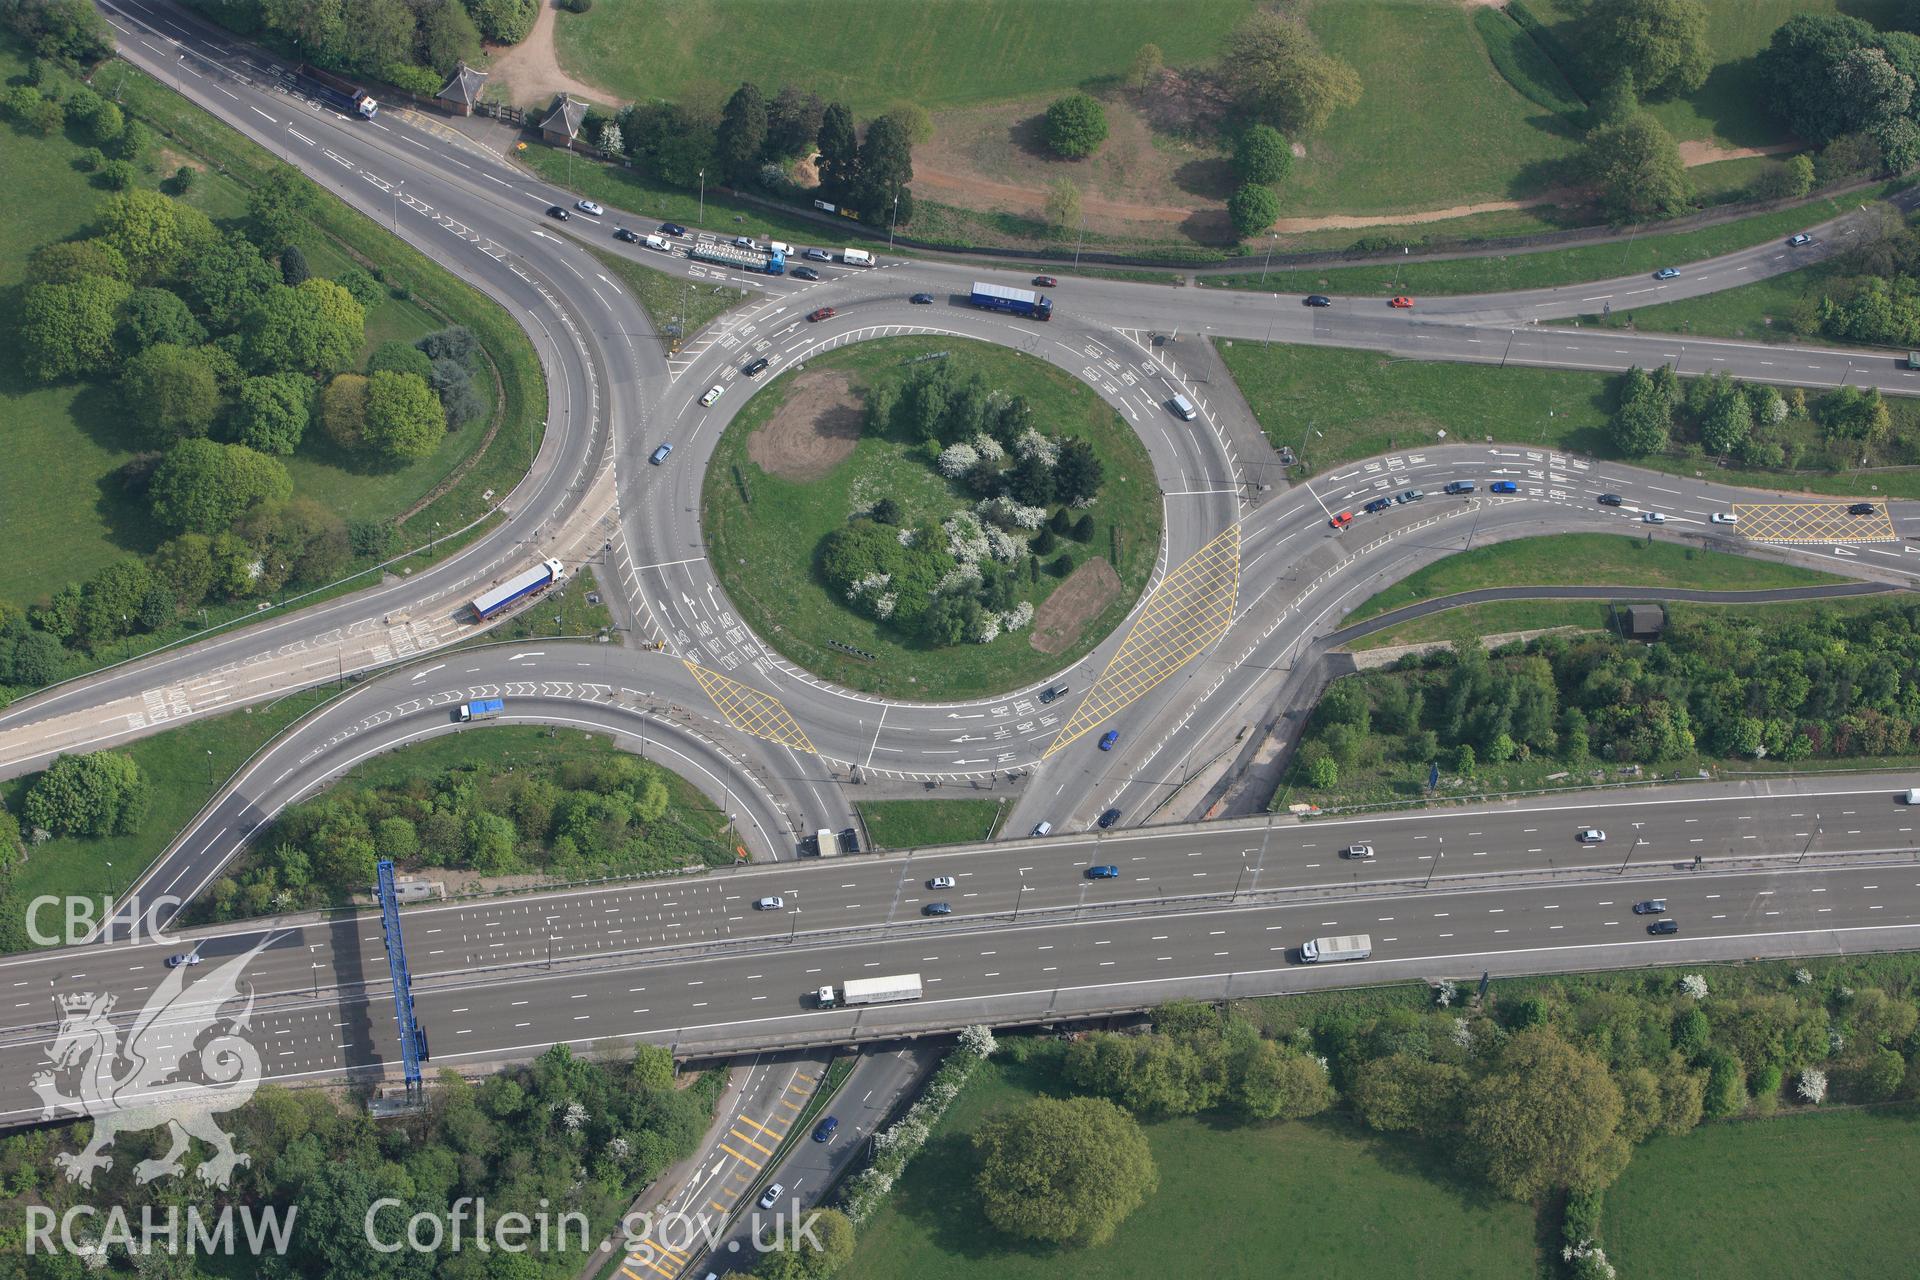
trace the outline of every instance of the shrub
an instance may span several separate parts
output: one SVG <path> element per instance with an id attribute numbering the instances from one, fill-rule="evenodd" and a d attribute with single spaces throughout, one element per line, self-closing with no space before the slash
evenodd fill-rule
<path id="1" fill-rule="evenodd" d="M 1283 181 L 1289 174 L 1293 158 L 1289 144 L 1284 136 L 1271 127 L 1263 124 L 1254 124 L 1242 133 L 1235 150 L 1235 165 L 1244 182 L 1271 185 Z"/>
<path id="2" fill-rule="evenodd" d="M 1243 239 L 1267 232 L 1279 215 L 1279 199 L 1270 187 L 1255 183 L 1247 183 L 1234 192 L 1228 202 L 1228 214 L 1236 234 Z"/>
<path id="3" fill-rule="evenodd" d="M 1088 94 L 1075 92 L 1059 99 L 1050 105 L 1046 113 L 1046 135 L 1049 147 L 1064 159 L 1079 159 L 1091 155 L 1108 136 L 1108 126 L 1102 105 Z"/>

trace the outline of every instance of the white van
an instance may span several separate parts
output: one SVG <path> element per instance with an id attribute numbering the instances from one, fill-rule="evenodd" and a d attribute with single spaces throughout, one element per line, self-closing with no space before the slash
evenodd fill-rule
<path id="1" fill-rule="evenodd" d="M 1920 789 L 1910 789 L 1906 792 L 1905 799 L 1905 803 L 1909 805 L 1920 805 Z"/>
<path id="2" fill-rule="evenodd" d="M 772 251 L 787 257 L 793 256 L 795 251 L 792 245 L 776 240 L 770 240 L 768 248 Z"/>
<path id="3" fill-rule="evenodd" d="M 661 236 L 654 234 L 649 234 L 644 238 L 644 243 L 647 248 L 664 252 L 671 252 L 672 246 L 670 242 Z"/>
<path id="4" fill-rule="evenodd" d="M 872 254 L 867 251 L 851 248 L 844 248 L 842 254 L 842 260 L 845 265 L 852 266 L 870 267 L 876 264 Z"/>
<path id="5" fill-rule="evenodd" d="M 1193 421 L 1197 416 L 1197 411 L 1194 405 L 1183 395 L 1176 394 L 1168 403 L 1172 411 L 1184 421 Z"/>
<path id="6" fill-rule="evenodd" d="M 1033 830 L 1032 837 L 1043 837 L 1049 835 L 1052 829 L 1050 821 L 1040 821 Z"/>

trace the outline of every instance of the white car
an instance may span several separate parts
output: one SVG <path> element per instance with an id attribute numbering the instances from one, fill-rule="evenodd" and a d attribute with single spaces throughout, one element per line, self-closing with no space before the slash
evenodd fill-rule
<path id="1" fill-rule="evenodd" d="M 1803 246 L 1812 242 L 1813 238 L 1810 233 L 1798 233 L 1789 238 L 1786 243 L 1792 247 L 1796 247 Z"/>
<path id="2" fill-rule="evenodd" d="M 1370 859 L 1374 857 L 1374 850 L 1370 843 L 1362 843 L 1348 846 L 1342 856 L 1349 859 Z"/>
<path id="3" fill-rule="evenodd" d="M 1656 511 L 1648 511 L 1642 515 L 1643 521 L 1650 524 L 1664 524 L 1667 520 L 1666 514 Z"/>
<path id="4" fill-rule="evenodd" d="M 176 955 L 169 957 L 166 962 L 167 967 L 172 968 L 184 966 L 194 966 L 201 963 L 201 956 L 196 952 L 190 952 Z"/>
<path id="5" fill-rule="evenodd" d="M 759 1200 L 759 1204 L 762 1209 L 770 1209 L 780 1200 L 784 1193 L 784 1188 L 782 1184 L 776 1182 L 768 1186 Z"/>
<path id="6" fill-rule="evenodd" d="M 773 895 L 763 897 L 755 901 L 754 906 L 756 910 L 779 910 L 784 908 L 784 900 L 782 896 Z"/>
<path id="7" fill-rule="evenodd" d="M 1715 512 L 1710 516 L 1711 523 L 1725 525 L 1736 525 L 1738 518 L 1735 513 L 1727 512 Z"/>
<path id="8" fill-rule="evenodd" d="M 582 199 L 576 202 L 575 208 L 583 212 L 596 216 L 603 216 L 605 212 L 603 206 L 590 200 Z"/>
<path id="9" fill-rule="evenodd" d="M 1581 843 L 1604 843 L 1607 838 L 1605 832 L 1599 829 L 1589 828 L 1577 832 L 1576 840 Z"/>
<path id="10" fill-rule="evenodd" d="M 710 407 L 718 400 L 723 393 L 725 388 L 720 384 L 714 384 L 701 397 L 699 403 L 704 407 Z"/>
<path id="11" fill-rule="evenodd" d="M 947 875 L 932 877 L 927 883 L 927 887 L 932 890 L 952 889 L 957 887 L 957 881 L 955 877 Z"/>

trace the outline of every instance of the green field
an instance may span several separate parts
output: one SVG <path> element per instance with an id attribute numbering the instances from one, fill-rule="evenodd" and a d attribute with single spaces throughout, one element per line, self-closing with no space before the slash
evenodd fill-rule
<path id="1" fill-rule="evenodd" d="M 1558 448 L 1601 459 L 1613 456 L 1606 434 L 1614 376 L 1591 372 L 1424 361 L 1362 351 L 1217 339 L 1216 347 L 1273 445 L 1295 448 L 1308 475 L 1363 457 L 1436 443 L 1443 429 L 1450 444 L 1488 440 Z M 1635 460 L 1634 465 L 1681 474 L 1711 469 L 1722 482 L 1765 489 L 1847 496 L 1920 497 L 1920 470 L 1899 467 L 1850 471 L 1752 472 L 1674 453 Z M 1889 397 L 1894 437 L 1905 438 L 1920 430 L 1920 399 Z"/>
<path id="2" fill-rule="evenodd" d="M 1253 5 L 1252 0 L 914 0 L 909 5 L 887 0 L 693 0 L 641 7 L 635 0 L 605 0 L 583 16 L 560 12 L 555 37 L 562 65 L 569 73 L 622 99 L 677 98 L 722 81 L 727 93 L 742 80 L 755 81 L 770 98 L 786 83 L 847 103 L 858 116 L 877 115 L 899 100 L 913 101 L 931 110 L 1093 84 L 1120 76 L 1142 43 L 1158 43 L 1171 66 L 1212 61 L 1222 37 Z"/>
<path id="3" fill-rule="evenodd" d="M 944 844 L 981 842 L 990 838 L 1002 815 L 1005 802 L 987 799 L 863 800 L 856 805 L 874 847 L 892 849 L 909 849 Z"/>
<path id="4" fill-rule="evenodd" d="M 703 281 L 677 280 L 615 252 L 590 247 L 590 251 L 632 293 L 653 322 L 656 338 L 671 349 L 674 343 L 668 327 L 678 323 L 682 341 L 689 339 L 713 320 L 752 295 L 746 291 L 725 285 L 712 285 Z"/>
<path id="5" fill-rule="evenodd" d="M 1264 285 L 1258 270 L 1196 275 L 1201 285 L 1267 291 L 1283 294 L 1325 291 L 1356 297 L 1388 297 L 1401 293 L 1430 296 L 1552 287 L 1656 270 L 1664 266 L 1686 264 L 1764 243 L 1853 210 L 1861 202 L 1879 198 L 1904 183 L 1888 184 L 1840 198 L 1821 199 L 1795 209 L 1760 214 L 1689 231 L 1635 237 L 1596 245 L 1430 261 L 1417 259 L 1360 266 L 1312 267 L 1267 272 Z M 1742 291 L 1736 289 L 1696 301 L 1705 302 Z M 1640 308 L 1640 317 L 1665 308 Z"/>
<path id="6" fill-rule="evenodd" d="M 1708 1125 L 1683 1138 L 1650 1138 L 1605 1199 L 1604 1242 L 1622 1276 L 1683 1276 L 1699 1280 L 1786 1280 L 1799 1277 L 1872 1278 L 1911 1275 L 1920 1249 L 1920 1223 L 1906 1203 L 1913 1179 L 1920 1176 L 1920 1110 L 1905 1106 L 1831 1111 L 1752 1122 Z"/>
<path id="7" fill-rule="evenodd" d="M 1779 122 L 1763 109 L 1764 92 L 1754 71 L 1753 55 L 1766 47 L 1774 31 L 1796 13 L 1840 13 L 1860 18 L 1879 28 L 1907 29 L 1905 7 L 1897 0 L 1706 0 L 1709 45 L 1716 65 L 1701 89 L 1673 100 L 1648 104 L 1654 115 L 1680 140 L 1713 138 L 1729 146 L 1756 146 L 1787 140 Z M 1577 0 L 1522 0 L 1549 30 L 1550 37 L 1566 43 L 1575 39 L 1566 24 L 1585 7 Z"/>
<path id="8" fill-rule="evenodd" d="M 1841 577 L 1786 564 L 1613 534 L 1578 533 L 1516 539 L 1456 554 L 1421 569 L 1371 597 L 1343 619 L 1344 626 L 1414 602 L 1492 587 L 1579 585 L 1615 585 L 1633 587 L 1681 587 L 1699 590 L 1751 590 L 1841 582 Z"/>
<path id="9" fill-rule="evenodd" d="M 122 892 L 196 815 L 213 793 L 251 755 L 305 713 L 339 691 L 329 686 L 297 693 L 259 708 L 245 709 L 181 726 L 118 748 L 136 761 L 152 789 L 152 804 L 140 831 L 132 835 L 91 838 L 60 837 L 31 847 L 30 857 L 8 880 L 0 906 L 0 950 L 25 949 L 24 904 L 39 895 L 102 895 Z M 39 775 L 33 773 L 0 783 L 0 803 L 18 815 L 21 800 Z"/>
<path id="10" fill-rule="evenodd" d="M 858 1248 L 843 1272 L 867 1280 L 1039 1280 L 1065 1276 L 1120 1280 L 1162 1280 L 1176 1259 L 1178 1272 L 1218 1280 L 1263 1280 L 1284 1276 L 1461 1278 L 1465 1280 L 1524 1280 L 1543 1273 L 1534 1246 L 1534 1216 L 1526 1206 L 1497 1201 L 1454 1180 L 1445 1160 L 1419 1147 L 1332 1117 L 1304 1123 L 1223 1123 L 1212 1117 L 1172 1119 L 1143 1125 L 1159 1174 L 1159 1188 L 1106 1245 L 1065 1251 L 1023 1247 L 1001 1238 L 982 1217 L 971 1184 L 973 1162 L 967 1137 L 990 1115 L 1059 1088 L 1045 1057 L 1020 1065 L 997 1055 L 975 1072 L 885 1206 L 860 1228 Z"/>
<path id="11" fill-rule="evenodd" d="M 502 427 L 483 456 L 474 458 L 488 432 L 487 418 L 450 433 L 434 455 L 400 468 L 368 470 L 331 454 L 315 432 L 301 452 L 286 460 L 298 496 L 310 497 L 347 519 L 394 518 L 436 491 L 442 494 L 405 524 L 402 536 L 426 541 L 437 523 L 449 531 L 479 514 L 487 487 L 503 493 L 524 470 L 538 436 L 528 432 L 526 415 L 544 410 L 538 366 L 523 333 L 482 297 L 357 214 L 322 196 L 301 244 L 315 275 L 333 275 L 351 265 L 381 265 L 407 280 L 415 298 L 389 296 L 369 311 L 365 352 L 386 339 L 408 341 L 450 323 L 467 323 L 480 333 L 500 381 L 483 368 L 475 386 Z M 0 570 L 0 595 L 30 603 L 68 581 L 80 581 L 123 555 L 149 552 L 166 534 L 151 521 L 144 501 L 124 493 L 114 473 L 138 452 L 110 386 L 95 384 L 42 387 L 25 384 L 13 361 L 0 362 L 0 417 L 13 426 L 7 467 L 0 468 L 0 512 L 32 512 L 34 519 L 8 522 L 17 553 Z M 163 136 L 158 167 L 163 173 L 188 160 L 205 166 L 189 200 L 219 221 L 244 215 L 246 180 L 273 162 L 270 156 L 152 80 L 116 62 L 102 70 L 96 79 Z M 31 248 L 79 232 L 103 196 L 70 166 L 80 146 L 68 137 L 43 138 L 9 127 L 0 154 L 0 177 L 35 196 L 19 201 L 0 258 L 0 302 L 12 300 Z M 24 64 L 13 46 L 0 46 L 0 76 L 12 77 Z M 150 646 L 155 637 L 134 637 L 126 652 Z M 253 613 L 250 601 L 231 612 Z"/>
<path id="12" fill-rule="evenodd" d="M 1356 106 L 1336 112 L 1323 132 L 1305 140 L 1308 156 L 1280 188 L 1282 217 L 1326 213 L 1365 214 L 1444 208 L 1459 203 L 1531 197 L 1559 185 L 1558 163 L 1573 152 L 1578 140 L 1563 117 L 1524 98 L 1495 70 L 1466 6 L 1422 0 L 1369 0 L 1365 3 L 1316 4 L 1307 9 L 1308 24 L 1328 52 L 1349 61 L 1363 82 L 1363 94 Z"/>
<path id="13" fill-rule="evenodd" d="M 829 594 L 816 576 L 815 561 L 822 538 L 879 499 L 890 495 L 904 508 L 903 525 L 924 517 L 943 518 L 973 499 L 933 470 L 923 447 L 866 433 L 846 459 L 810 482 L 771 476 L 748 458 L 747 440 L 784 402 L 794 380 L 785 374 L 764 388 L 738 387 L 735 394 L 754 396 L 717 443 L 704 486 L 703 519 L 711 559 L 736 607 L 764 641 L 805 669 L 854 688 L 917 700 L 977 695 L 1033 682 L 1076 661 L 1123 619 L 1151 575 L 1161 536 L 1161 501 L 1145 449 L 1113 410 L 1070 376 L 1015 351 L 986 344 L 923 337 L 862 342 L 807 361 L 809 378 L 824 370 L 844 371 L 856 389 L 878 378 L 897 378 L 906 361 L 938 351 L 965 369 L 980 369 L 994 388 L 1030 400 L 1037 424 L 1086 438 L 1104 465 L 1106 483 L 1092 512 L 1096 529 L 1089 543 L 1061 542 L 1082 563 L 1094 555 L 1110 559 L 1123 587 L 1064 651 L 1050 655 L 1032 648 L 1030 630 L 1008 634 L 991 643 L 927 648 L 854 611 Z M 1059 582 L 1043 572 L 1036 583 L 1021 581 L 1019 598 L 1041 601 Z M 876 655 L 872 662 L 846 653 L 830 640 Z"/>

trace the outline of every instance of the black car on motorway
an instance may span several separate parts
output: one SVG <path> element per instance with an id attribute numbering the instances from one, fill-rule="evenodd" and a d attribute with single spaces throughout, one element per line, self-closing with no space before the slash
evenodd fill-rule
<path id="1" fill-rule="evenodd" d="M 1309 295 L 1303 299 L 1303 305 L 1310 307 L 1331 307 L 1333 303 L 1331 298 L 1325 295 Z"/>
<path id="2" fill-rule="evenodd" d="M 820 278 L 817 272 L 810 268 L 798 267 L 789 273 L 792 278 L 807 281 L 818 281 Z"/>
<path id="3" fill-rule="evenodd" d="M 1623 505 L 1623 499 L 1620 495 L 1611 493 L 1604 493 L 1598 496 L 1597 500 L 1599 504 L 1617 507 Z"/>
<path id="4" fill-rule="evenodd" d="M 1647 925 L 1647 933 L 1654 936 L 1677 934 L 1679 927 L 1676 921 L 1671 919 L 1662 919 Z"/>

